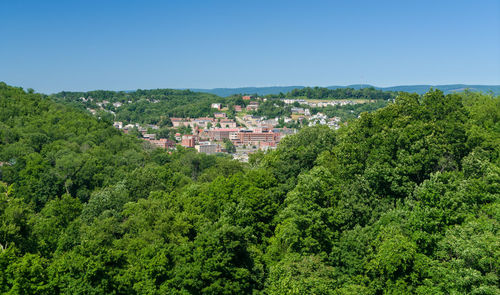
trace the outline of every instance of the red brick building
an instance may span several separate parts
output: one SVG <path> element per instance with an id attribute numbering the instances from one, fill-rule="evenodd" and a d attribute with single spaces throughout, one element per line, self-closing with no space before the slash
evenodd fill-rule
<path id="1" fill-rule="evenodd" d="M 277 134 L 270 132 L 239 132 L 237 135 L 237 141 L 238 143 L 247 145 L 248 144 L 257 144 L 260 142 L 276 142 L 279 138 L 278 134 Z"/>
<path id="2" fill-rule="evenodd" d="M 182 138 L 181 144 L 183 147 L 194 148 L 196 143 L 196 136 L 192 135 L 183 135 Z"/>

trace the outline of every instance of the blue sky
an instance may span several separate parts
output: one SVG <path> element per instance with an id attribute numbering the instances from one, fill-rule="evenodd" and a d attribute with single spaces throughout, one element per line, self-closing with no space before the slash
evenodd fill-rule
<path id="1" fill-rule="evenodd" d="M 0 81 L 46 93 L 64 90 L 179 88 L 200 88 L 289 85 L 323 86 L 356 84 L 360 83 L 381 86 L 409 84 L 500 84 L 500 0 L 487 1 L 314 1 L 258 1 L 187 1 L 12 1 L 2 0 L 0 11 Z"/>

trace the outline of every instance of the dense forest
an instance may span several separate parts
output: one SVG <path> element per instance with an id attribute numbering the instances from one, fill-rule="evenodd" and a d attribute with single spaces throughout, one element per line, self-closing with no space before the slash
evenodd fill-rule
<path id="1" fill-rule="evenodd" d="M 298 134 L 284 138 L 276 150 L 252 155 L 249 163 L 245 164 L 223 157 L 205 155 L 181 148 L 171 153 L 150 146 L 113 128 L 107 120 L 94 117 L 80 109 L 60 103 L 49 97 L 0 83 L 0 293 L 17 294 L 422 294 L 499 294 L 500 248 L 500 97 L 470 92 L 445 95 L 437 89 L 422 95 L 401 93 L 388 106 L 365 114 L 336 131 L 324 126 L 303 128 Z"/>

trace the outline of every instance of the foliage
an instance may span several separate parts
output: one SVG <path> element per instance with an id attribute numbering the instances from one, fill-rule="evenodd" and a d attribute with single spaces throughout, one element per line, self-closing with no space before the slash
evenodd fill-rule
<path id="1" fill-rule="evenodd" d="M 376 89 L 373 87 L 367 87 L 358 89 L 348 88 L 341 88 L 331 89 L 319 87 L 306 87 L 300 89 L 298 88 L 294 89 L 287 94 L 286 93 L 286 97 L 294 98 L 299 97 L 311 99 L 366 99 L 387 100 L 392 99 L 396 96 L 394 92 L 385 91 Z"/>
<path id="2" fill-rule="evenodd" d="M 98 119 L 75 107 L 56 102 L 51 98 L 0 83 L 0 292 L 10 294 L 499 294 L 500 146 L 500 97 L 468 92 L 446 95 L 439 91 L 431 91 L 424 95 L 400 93 L 393 103 L 371 113 L 364 113 L 337 131 L 324 126 L 304 128 L 296 135 L 286 137 L 275 151 L 252 155 L 250 164 L 239 163 L 223 156 L 209 156 L 184 148 L 171 152 L 147 148 L 138 140 L 115 130 L 105 118 Z M 163 96 L 192 95 L 188 92 L 159 91 L 129 93 L 97 92 L 91 94 L 113 101 L 121 97 L 140 102 L 145 97 L 161 100 Z M 81 94 L 62 93 L 67 98 Z"/>

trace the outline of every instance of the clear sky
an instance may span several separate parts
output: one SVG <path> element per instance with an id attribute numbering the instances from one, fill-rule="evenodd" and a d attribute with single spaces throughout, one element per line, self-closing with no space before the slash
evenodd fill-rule
<path id="1" fill-rule="evenodd" d="M 322 86 L 357 84 L 361 83 L 382 86 L 409 84 L 500 84 L 500 0 L 410 1 L 292 1 L 237 1 L 191 1 L 187 0 L 171 1 L 91 1 L 23 1 L 0 0 L 0 81 L 46 93 L 68 90 L 110 89 L 115 90 L 162 88 L 201 88 L 290 85 Z"/>

